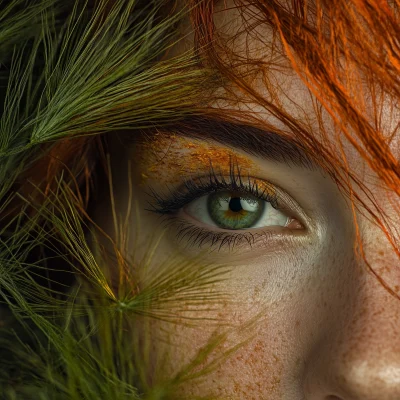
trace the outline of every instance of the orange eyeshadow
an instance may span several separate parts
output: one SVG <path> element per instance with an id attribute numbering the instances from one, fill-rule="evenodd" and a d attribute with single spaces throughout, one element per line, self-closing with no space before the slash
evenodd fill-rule
<path id="1" fill-rule="evenodd" d="M 181 182 L 183 177 L 195 174 L 207 173 L 212 167 L 217 174 L 229 175 L 231 170 L 232 162 L 239 167 L 241 176 L 245 177 L 249 175 L 254 176 L 259 172 L 259 167 L 250 158 L 240 154 L 231 149 L 215 144 L 206 143 L 195 139 L 190 139 L 173 134 L 157 133 L 149 140 L 138 144 L 135 150 L 140 161 L 141 169 L 141 182 L 144 183 L 148 179 L 162 180 L 166 183 L 172 184 Z M 259 181 L 259 187 L 263 191 L 262 185 L 266 186 L 265 182 Z"/>

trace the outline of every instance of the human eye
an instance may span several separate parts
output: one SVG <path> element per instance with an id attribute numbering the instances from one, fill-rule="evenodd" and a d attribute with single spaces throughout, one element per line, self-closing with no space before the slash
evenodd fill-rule
<path id="1" fill-rule="evenodd" d="M 289 196 L 276 186 L 264 180 L 250 176 L 242 177 L 239 166 L 232 165 L 229 174 L 217 173 L 212 169 L 208 175 L 188 178 L 183 184 L 175 190 L 170 190 L 167 196 L 151 191 L 150 210 L 162 215 L 169 224 L 176 227 L 176 235 L 181 241 L 187 239 L 190 244 L 201 246 L 209 245 L 220 249 L 225 246 L 232 248 L 236 245 L 245 242 L 251 246 L 259 237 L 270 238 L 274 235 L 287 235 L 304 230 L 303 224 L 297 219 L 294 211 L 290 206 Z"/>
<path id="2" fill-rule="evenodd" d="M 244 191 L 239 191 L 235 189 L 229 189 L 214 192 L 196 199 L 182 209 L 188 215 L 200 222 L 213 227 L 230 230 L 235 230 L 252 229 L 270 226 L 287 226 L 290 219 L 282 212 L 277 209 L 273 206 L 273 199 L 269 199 L 269 196 L 264 196 L 258 197 Z"/>

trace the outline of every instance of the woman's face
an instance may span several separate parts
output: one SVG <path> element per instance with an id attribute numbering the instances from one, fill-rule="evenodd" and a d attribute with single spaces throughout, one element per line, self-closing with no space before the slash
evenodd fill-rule
<path id="1" fill-rule="evenodd" d="M 127 247 L 135 260 L 148 258 L 149 249 L 156 247 L 150 268 L 137 272 L 143 285 L 166 267 L 164 262 L 172 256 L 176 265 L 192 259 L 210 267 L 218 265 L 228 266 L 228 273 L 204 289 L 204 307 L 195 301 L 181 301 L 180 309 L 174 309 L 173 321 L 155 321 L 151 323 L 152 353 L 155 381 L 176 374 L 197 356 L 218 333 L 226 336 L 195 370 L 210 364 L 216 367 L 201 379 L 189 380 L 179 388 L 179 393 L 190 398 L 212 395 L 222 399 L 315 400 L 392 400 L 400 398 L 400 302 L 389 294 L 355 251 L 356 233 L 352 208 L 329 176 L 306 160 L 306 156 L 271 133 L 233 125 L 219 125 L 212 121 L 202 121 L 204 128 L 203 136 L 179 131 L 162 132 L 141 138 L 127 148 L 115 143 L 112 155 L 114 196 L 117 209 L 122 215 L 131 201 L 134 205 L 129 222 L 132 233 Z M 384 234 L 367 216 L 355 211 L 364 252 L 374 271 L 400 294 L 399 260 Z M 274 71 L 271 80 L 279 89 L 278 99 L 292 116 L 306 120 L 318 130 L 315 100 L 297 76 L 286 69 L 284 73 Z M 351 169 L 372 192 L 395 228 L 400 222 L 393 199 L 358 154 L 345 141 L 344 148 Z M 240 28 L 240 17 L 234 9 L 217 12 L 216 17 L 217 28 L 228 33 Z M 112 233 L 112 213 L 101 203 L 95 213 L 100 224 Z M 234 46 L 250 46 L 259 56 L 268 49 L 251 36 L 243 37 Z M 391 111 L 390 100 L 385 99 L 383 126 L 389 133 L 398 120 Z M 327 116 L 323 116 L 324 126 L 335 141 L 334 130 Z M 272 94 L 255 78 L 253 85 L 267 97 Z M 264 120 L 280 129 L 279 123 L 265 112 Z M 226 297 L 207 306 L 212 294 L 221 294 Z M 265 43 L 270 34 L 267 28 L 257 28 Z M 396 138 L 392 143 L 392 151 L 400 157 L 398 142 Z M 128 184 L 129 174 L 133 181 L 133 198 L 129 196 Z M 181 53 L 188 40 L 175 50 Z M 221 108 L 227 105 L 214 103 L 210 107 Z M 237 111 L 245 107 L 240 103 L 235 105 Z M 255 103 L 250 110 L 258 111 Z M 239 344 L 232 353 L 228 351 Z"/>

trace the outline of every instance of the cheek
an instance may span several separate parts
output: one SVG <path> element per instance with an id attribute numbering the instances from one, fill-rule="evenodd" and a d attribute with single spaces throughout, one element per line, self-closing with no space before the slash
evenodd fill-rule
<path id="1" fill-rule="evenodd" d="M 320 304 L 315 297 L 315 291 L 306 297 L 302 291 L 286 292 L 282 282 L 276 280 L 274 285 L 282 287 L 279 295 L 277 288 L 271 288 L 266 279 L 261 285 L 249 280 L 247 288 L 242 286 L 241 292 L 237 291 L 233 300 L 219 306 L 217 310 L 204 312 L 188 306 L 183 308 L 177 320 L 178 324 L 154 322 L 152 328 L 152 358 L 156 361 L 155 371 L 156 381 L 162 381 L 180 373 L 198 357 L 202 360 L 187 374 L 199 374 L 199 379 L 190 380 L 179 386 L 175 395 L 181 395 L 190 398 L 205 394 L 223 398 L 230 395 L 235 399 L 283 399 L 288 387 L 296 394 L 296 398 L 301 398 L 301 376 L 305 358 L 316 338 L 321 335 L 323 314 L 330 311 L 312 305 Z M 185 323 L 192 322 L 190 318 L 200 318 L 193 327 L 184 326 Z M 200 373 L 211 368 L 208 374 Z"/>
<path id="2" fill-rule="evenodd" d="M 265 398 L 266 394 L 273 395 L 278 399 L 281 392 L 281 385 L 287 372 L 285 348 L 289 343 L 289 329 L 285 328 L 286 321 L 283 316 L 275 315 L 272 305 L 269 313 L 264 313 L 260 316 L 249 314 L 247 307 L 236 307 L 232 308 L 230 304 L 222 305 L 219 311 L 208 312 L 208 317 L 215 320 L 215 323 L 202 321 L 195 327 L 155 322 L 153 328 L 156 333 L 157 339 L 153 343 L 153 357 L 158 359 L 156 374 L 161 381 L 178 373 L 185 370 L 187 366 L 197 358 L 202 361 L 190 371 L 195 377 L 199 372 L 199 378 L 190 380 L 177 388 L 176 396 L 184 395 L 189 398 L 203 394 L 212 395 L 218 398 L 228 395 L 238 398 Z M 199 314 L 194 311 L 185 316 L 199 318 Z M 210 369 L 208 374 L 201 373 Z M 182 319 L 178 322 L 188 322 Z"/>
<path id="3" fill-rule="evenodd" d="M 187 397 L 212 394 L 218 398 L 230 396 L 235 399 L 284 399 L 289 391 L 293 393 L 293 398 L 302 398 L 302 381 L 307 362 L 319 342 L 342 328 L 340 321 L 345 321 L 344 314 L 356 279 L 352 269 L 352 246 L 346 251 L 337 252 L 338 239 L 325 242 L 324 248 L 310 255 L 310 251 L 299 251 L 288 259 L 257 263 L 236 268 L 225 287 L 230 292 L 230 301 L 215 306 L 212 312 L 186 305 L 176 315 L 176 324 L 157 321 L 152 324 L 152 356 L 155 366 L 155 380 L 160 381 L 180 373 L 199 355 L 201 360 L 189 373 L 200 377 L 186 382 L 177 388 L 178 393 Z M 194 327 L 184 326 L 188 323 L 194 323 Z M 210 369 L 206 375 L 199 372 Z"/>

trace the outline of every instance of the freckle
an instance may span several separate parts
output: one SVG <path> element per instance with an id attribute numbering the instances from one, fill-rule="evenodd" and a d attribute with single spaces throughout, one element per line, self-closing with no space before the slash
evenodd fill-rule
<path id="1" fill-rule="evenodd" d="M 301 326 L 300 325 L 300 321 L 298 320 L 296 320 L 295 325 L 297 327 Z"/>
<path id="2" fill-rule="evenodd" d="M 383 256 L 384 255 L 384 251 L 381 250 L 377 253 L 381 256 Z"/>
<path id="3" fill-rule="evenodd" d="M 267 282 L 267 280 L 264 280 L 262 284 L 262 288 L 265 289 Z"/>

